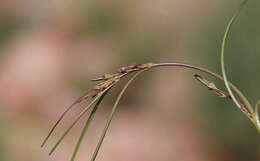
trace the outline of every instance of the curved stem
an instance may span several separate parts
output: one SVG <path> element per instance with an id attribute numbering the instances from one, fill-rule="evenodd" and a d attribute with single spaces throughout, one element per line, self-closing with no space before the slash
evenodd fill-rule
<path id="1" fill-rule="evenodd" d="M 258 110 L 260 103 L 260 99 L 259 99 L 256 104 L 255 107 L 255 112 L 254 116 L 255 120 L 255 125 L 258 131 L 260 132 L 260 125 L 259 114 L 259 110 Z"/>
<path id="2" fill-rule="evenodd" d="M 238 101 L 233 93 L 233 91 L 231 89 L 228 81 L 226 72 L 225 67 L 224 59 L 226 44 L 228 38 L 230 34 L 231 29 L 235 21 L 238 17 L 240 15 L 241 11 L 245 6 L 247 4 L 248 0 L 244 0 L 241 4 L 240 6 L 229 21 L 225 30 L 221 46 L 221 67 L 222 75 L 224 79 L 224 83 L 234 103 L 239 107 L 240 105 Z M 251 111 L 253 111 L 253 107 L 252 106 L 245 96 L 241 93 L 240 98 L 244 103 L 244 105 L 248 107 Z"/>
<path id="3" fill-rule="evenodd" d="M 220 75 L 213 72 L 205 68 L 194 65 L 184 63 L 180 62 L 167 62 L 163 63 L 152 63 L 151 69 L 152 68 L 156 67 L 171 66 L 176 66 L 181 67 L 188 68 L 200 71 L 210 75 L 222 81 L 224 81 L 224 78 Z M 229 84 L 231 88 L 239 97 L 243 102 L 244 104 L 245 102 L 243 100 L 245 97 L 242 93 L 235 85 L 230 82 L 229 83 Z M 252 108 L 247 106 L 245 107 L 248 108 L 249 111 L 247 111 L 251 113 L 250 114 L 249 118 L 250 118 L 252 122 L 253 120 L 251 119 L 253 119 L 251 114 L 255 113 L 254 112 Z"/>
<path id="4" fill-rule="evenodd" d="M 197 70 L 208 74 L 218 79 L 223 80 L 224 80 L 223 77 L 218 74 L 215 73 L 205 68 L 194 65 L 189 64 L 180 62 L 168 62 L 166 63 L 153 63 L 152 67 L 156 67 L 169 66 L 176 66 L 188 68 Z"/>

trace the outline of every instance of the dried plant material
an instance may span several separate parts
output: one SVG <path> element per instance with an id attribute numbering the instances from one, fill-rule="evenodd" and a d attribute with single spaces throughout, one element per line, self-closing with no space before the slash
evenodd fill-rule
<path id="1" fill-rule="evenodd" d="M 45 145 L 49 138 L 66 114 L 76 105 L 89 98 L 93 99 L 93 100 L 82 112 L 78 117 L 70 126 L 65 132 L 52 149 L 49 154 L 52 154 L 57 147 L 63 139 L 71 129 L 78 121 L 88 110 L 95 101 L 106 91 L 116 84 L 120 79 L 121 78 L 127 74 L 132 72 L 137 71 L 145 70 L 151 67 L 151 66 L 150 62 L 146 64 L 142 64 L 132 65 L 125 67 L 120 68 L 119 72 L 118 72 L 114 74 L 106 74 L 99 78 L 92 80 L 103 80 L 85 93 L 69 106 L 62 114 L 56 122 L 44 140 L 41 146 L 42 147 Z"/>
<path id="2" fill-rule="evenodd" d="M 122 67 L 115 73 L 113 74 L 105 74 L 100 77 L 92 79 L 92 81 L 100 81 L 104 80 L 103 81 L 111 79 L 117 77 L 121 78 L 130 73 L 142 70 L 145 70 L 150 68 L 154 66 L 153 65 L 152 63 L 147 63 L 145 64 L 139 64 L 133 65 Z"/>
<path id="3" fill-rule="evenodd" d="M 253 119 L 253 114 L 249 109 L 247 106 L 242 103 L 238 101 L 239 106 L 238 107 L 249 119 Z"/>
<path id="4" fill-rule="evenodd" d="M 117 97 L 116 101 L 115 102 L 107 119 L 106 124 L 98 141 L 98 143 L 93 154 L 91 158 L 91 161 L 95 161 L 99 151 L 104 139 L 109 127 L 114 116 L 114 114 L 123 95 L 130 84 L 135 80 L 137 76 L 141 74 L 141 73 L 145 71 L 146 70 L 141 70 L 138 72 L 133 76 L 129 80 L 124 86 L 121 91 Z M 72 159 L 71 161 L 73 161 Z"/>
<path id="5" fill-rule="evenodd" d="M 80 97 L 70 106 L 65 110 L 56 122 L 44 140 L 41 146 L 42 147 L 44 146 L 51 135 L 54 131 L 55 129 L 64 117 L 72 108 L 73 107 L 77 104 L 81 103 L 82 101 L 87 99 L 90 98 L 94 99 L 94 102 L 92 101 L 83 111 L 83 113 L 87 112 L 87 111 L 91 106 L 96 100 L 95 97 L 100 97 L 102 94 L 104 92 L 113 86 L 115 86 L 113 85 L 121 79 L 117 77 L 114 78 L 110 79 L 106 81 L 100 83 L 96 85 Z M 80 118 L 83 114 L 78 117 Z"/>
<path id="6" fill-rule="evenodd" d="M 107 80 L 112 78 L 118 76 L 118 74 L 104 74 L 103 76 L 96 78 L 90 80 L 94 81 Z"/>
<path id="7" fill-rule="evenodd" d="M 140 64 L 132 65 L 124 67 L 122 67 L 119 69 L 119 73 L 127 73 L 135 71 L 137 71 L 150 68 L 151 66 L 152 68 L 152 64 L 150 63 L 146 63 L 148 64 Z"/>
<path id="8" fill-rule="evenodd" d="M 198 81 L 204 85 L 211 91 L 218 95 L 219 97 L 223 98 L 232 99 L 230 95 L 227 93 L 223 91 L 216 87 L 216 85 L 214 83 L 207 80 L 201 76 L 197 74 L 194 75 L 194 76 Z M 243 113 L 251 119 L 253 118 L 252 112 L 248 109 L 245 105 L 238 101 L 239 106 L 238 107 Z"/>
<path id="9" fill-rule="evenodd" d="M 195 74 L 194 77 L 200 82 L 204 85 L 210 90 L 212 91 L 220 97 L 225 98 L 229 98 L 229 99 L 231 98 L 229 94 L 223 91 L 216 87 L 216 85 L 214 83 L 207 80 L 201 76 L 197 74 Z"/>

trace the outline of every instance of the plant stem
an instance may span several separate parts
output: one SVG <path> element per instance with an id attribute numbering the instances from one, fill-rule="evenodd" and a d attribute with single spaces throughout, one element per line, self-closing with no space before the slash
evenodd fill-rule
<path id="1" fill-rule="evenodd" d="M 111 111 L 109 115 L 105 126 L 102 132 L 101 136 L 98 141 L 98 143 L 94 152 L 91 158 L 91 161 L 95 161 L 98 153 L 102 144 L 109 127 L 114 115 L 120 100 L 121 100 L 121 98 L 128 87 L 135 79 L 135 78 L 143 72 L 147 70 L 141 70 L 139 71 L 133 76 L 128 81 L 124 86 L 123 88 L 117 97 L 115 103 L 114 103 Z"/>
<path id="2" fill-rule="evenodd" d="M 74 150 L 70 161 L 74 161 L 76 157 L 77 154 L 82 142 L 85 137 L 85 136 L 88 131 L 90 124 L 91 123 L 94 116 L 99 106 L 110 89 L 108 90 L 104 93 L 102 95 L 98 100 L 95 106 L 92 110 L 89 116 L 86 121 L 81 133 L 76 145 Z"/>
<path id="3" fill-rule="evenodd" d="M 205 68 L 194 65 L 189 64 L 180 62 L 168 62 L 166 63 L 153 63 L 153 66 L 151 67 L 155 67 L 170 66 L 177 66 L 187 68 L 194 69 L 208 74 L 218 79 L 223 80 L 223 77 L 218 74 L 215 73 Z"/>
<path id="4" fill-rule="evenodd" d="M 150 68 L 159 67 L 168 66 L 172 66 L 188 68 L 203 72 L 216 78 L 222 81 L 224 81 L 224 78 L 222 76 L 207 69 L 199 66 L 188 64 L 180 62 L 167 62 L 163 63 L 152 63 L 152 67 Z M 239 97 L 243 102 L 244 103 L 245 103 L 244 98 L 246 98 L 242 93 L 235 85 L 230 82 L 229 83 L 229 84 L 231 88 Z M 252 114 L 254 113 L 254 111 L 250 106 L 246 106 L 246 109 L 247 107 L 251 115 Z M 251 120 L 252 122 L 252 117 L 249 117 Z"/>

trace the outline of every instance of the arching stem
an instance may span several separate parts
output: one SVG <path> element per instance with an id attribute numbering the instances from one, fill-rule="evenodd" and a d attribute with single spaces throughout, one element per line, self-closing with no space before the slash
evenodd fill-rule
<path id="1" fill-rule="evenodd" d="M 199 71 L 207 74 L 222 81 L 224 81 L 224 78 L 220 75 L 209 70 L 205 68 L 194 65 L 184 63 L 180 62 L 167 62 L 163 63 L 152 63 L 150 70 L 151 69 L 157 67 L 171 66 L 187 68 Z M 248 100 L 246 100 L 247 102 L 244 101 L 245 97 L 246 98 L 243 94 L 235 85 L 230 82 L 229 81 L 229 85 L 233 91 L 237 94 L 243 103 L 245 105 L 247 104 Z M 251 121 L 255 124 L 255 119 L 253 117 L 254 110 L 249 106 L 248 108 L 248 106 L 244 106 L 249 113 L 246 113 L 246 114 Z M 239 108 L 244 108 L 240 106 Z"/>

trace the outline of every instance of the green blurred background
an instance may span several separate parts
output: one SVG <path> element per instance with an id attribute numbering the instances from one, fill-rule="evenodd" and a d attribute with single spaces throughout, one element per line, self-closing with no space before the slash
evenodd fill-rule
<path id="1" fill-rule="evenodd" d="M 52 156 L 48 157 L 48 151 L 75 116 L 81 108 L 77 108 L 69 115 L 65 119 L 49 142 L 46 148 L 41 149 L 40 144 L 58 117 L 68 105 L 94 84 L 90 79 L 103 74 L 115 71 L 120 67 L 137 63 L 173 61 L 181 61 L 206 67 L 220 74 L 220 45 L 225 27 L 232 14 L 239 5 L 241 0 L 226 1 L 222 0 L 131 0 L 26 0 L 0 0 L 0 7 L 0 161 L 68 161 L 83 124 L 81 121 Z M 251 123 L 235 106 L 231 101 L 221 99 L 210 92 L 193 79 L 194 71 L 186 70 L 179 68 L 167 67 L 148 72 L 135 81 L 124 96 L 97 160 L 112 161 L 170 161 L 174 160 L 191 161 L 260 161 L 260 146 L 259 135 Z M 260 13 L 260 1 L 251 0 L 235 24 L 228 42 L 226 53 L 226 65 L 229 79 L 243 91 L 254 105 L 259 97 L 259 93 L 260 25 L 259 17 Z M 76 160 L 89 160 L 112 103 L 123 84 L 116 87 L 103 104 L 103 108 L 99 111 L 88 136 Z M 223 89 L 223 83 L 205 76 Z"/>

